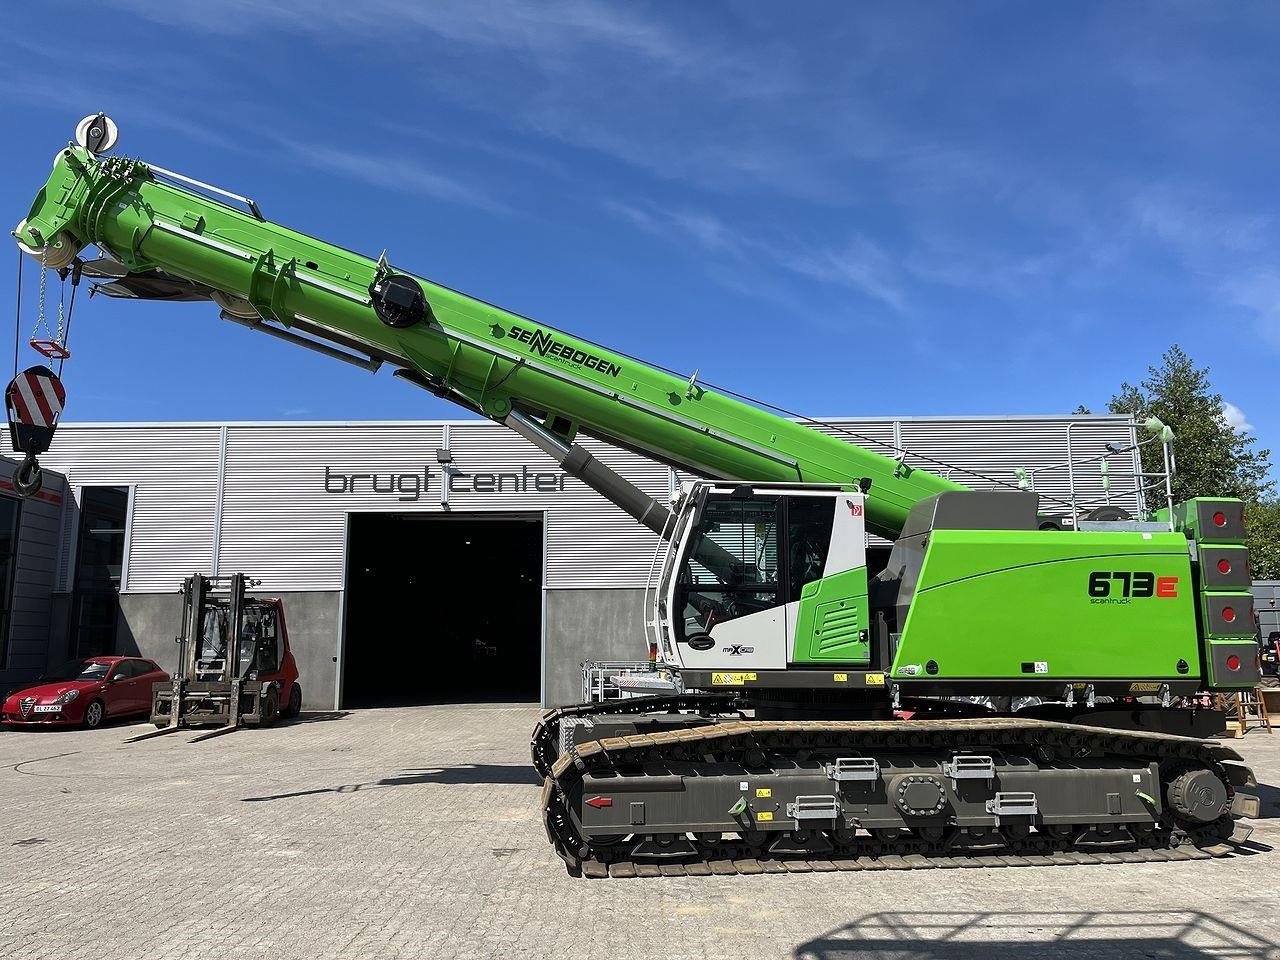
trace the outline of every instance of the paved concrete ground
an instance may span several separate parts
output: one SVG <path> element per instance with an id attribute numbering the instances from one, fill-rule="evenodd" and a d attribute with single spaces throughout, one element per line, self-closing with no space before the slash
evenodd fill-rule
<path id="1" fill-rule="evenodd" d="M 0 732 L 0 952 L 20 958 L 268 957 L 295 958 L 557 957 L 907 958 L 1000 960 L 1015 957 L 1280 958 L 1276 887 L 1280 882 L 1280 791 L 1270 788 L 1255 838 L 1278 849 L 1227 861 L 1111 866 L 592 881 L 569 879 L 547 844 L 538 820 L 538 787 L 527 763 L 526 740 L 537 713 L 533 708 L 484 705 L 369 711 L 189 744 L 184 736 L 125 746 L 124 738 L 145 728 L 116 726 L 93 732 Z M 1280 785 L 1280 738 L 1256 733 L 1237 743 L 1265 782 Z"/>

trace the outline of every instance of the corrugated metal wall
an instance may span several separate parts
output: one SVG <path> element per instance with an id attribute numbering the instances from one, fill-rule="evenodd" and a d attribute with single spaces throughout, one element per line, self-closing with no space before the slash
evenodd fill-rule
<path id="1" fill-rule="evenodd" d="M 274 590 L 335 590 L 343 588 L 345 514 L 355 511 L 441 511 L 441 468 L 435 456 L 446 437 L 464 488 L 474 474 L 560 473 L 556 465 L 537 449 L 503 427 L 478 421 L 409 423 L 141 424 L 63 424 L 44 463 L 67 474 L 71 485 L 128 485 L 134 487 L 126 592 L 170 591 L 191 572 L 249 572 Z M 559 491 L 493 491 L 454 490 L 448 497 L 452 511 L 546 511 L 547 587 L 642 587 L 649 569 L 655 538 L 622 512 L 570 478 Z M 857 420 L 826 421 L 830 432 L 848 431 L 1013 483 L 1015 467 L 1034 468 L 1066 459 L 1066 424 L 1076 422 L 1077 457 L 1100 453 L 1105 442 L 1130 443 L 1133 428 L 1125 417 Z M 666 498 L 672 481 L 667 468 L 628 452 L 586 439 L 590 451 L 657 499 Z M 1037 490 L 1066 498 L 1066 473 L 1037 476 Z M 1132 487 L 1133 460 L 1111 466 L 1114 490 Z M 1101 493 L 1096 465 L 1077 482 L 1092 498 Z M 352 474 L 366 475 L 351 492 L 326 492 L 326 467 L 330 472 L 330 490 L 349 485 Z M 425 472 L 431 479 L 414 501 L 412 476 Z M 977 487 L 983 484 L 957 470 L 953 478 Z M 390 475 L 405 476 L 398 489 L 389 489 Z M 370 475 L 377 474 L 382 492 L 374 492 Z M 1115 500 L 1132 509 L 1133 496 Z M 911 456 L 907 462 L 932 467 Z"/>
<path id="2" fill-rule="evenodd" d="M 1280 631 L 1280 581 L 1254 581 L 1253 588 L 1254 604 L 1261 636 L 1265 640 L 1272 632 Z"/>
<path id="3" fill-rule="evenodd" d="M 17 679 L 36 675 L 47 667 L 51 612 L 51 600 L 59 557 L 63 508 L 66 492 L 65 479 L 46 468 L 43 487 L 38 496 L 20 501 L 10 624 L 4 658 L 0 658 L 0 679 Z M 14 462 L 3 458 L 0 462 L 0 495 L 11 496 Z"/>
<path id="4" fill-rule="evenodd" d="M 1067 427 L 1071 425 L 1072 458 L 1077 462 L 1102 455 L 1108 442 L 1121 446 L 1134 442 L 1133 428 L 1127 417 L 1103 416 L 1071 417 L 903 418 L 888 420 L 828 420 L 813 425 L 818 429 L 892 457 L 901 449 L 910 452 L 905 462 L 977 489 L 995 489 L 1004 484 L 1016 486 L 1018 467 L 1033 473 L 1035 490 L 1041 494 L 1045 512 L 1064 507 L 1069 501 L 1069 475 L 1064 465 L 1054 469 L 1043 469 L 1067 461 Z M 1108 469 L 1111 480 L 1112 502 L 1131 510 L 1137 510 L 1135 453 L 1109 457 Z M 1098 463 L 1078 466 L 1075 482 L 1077 502 L 1098 505 L 1105 497 Z"/>

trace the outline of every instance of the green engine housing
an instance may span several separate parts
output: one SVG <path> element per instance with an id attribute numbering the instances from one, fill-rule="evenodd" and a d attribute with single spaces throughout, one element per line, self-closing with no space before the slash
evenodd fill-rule
<path id="1" fill-rule="evenodd" d="M 1195 591 L 1186 539 L 1181 533 L 1122 532 L 1100 533 L 1029 530 L 936 530 L 930 536 L 919 578 L 891 668 L 894 680 L 959 681 L 1051 680 L 1064 682 L 1127 681 L 1133 684 L 1186 680 L 1199 665 Z"/>
<path id="2" fill-rule="evenodd" d="M 1156 522 L 1100 524 L 1090 530 L 1038 529 L 1034 495 L 942 494 L 917 506 L 894 550 L 898 561 L 897 636 L 889 672 L 896 683 L 966 691 L 1090 684 L 1110 694 L 1150 694 L 1168 688 L 1185 693 L 1195 689 L 1248 689 L 1258 682 L 1257 649 L 1241 500 L 1195 499 L 1158 514 Z"/>

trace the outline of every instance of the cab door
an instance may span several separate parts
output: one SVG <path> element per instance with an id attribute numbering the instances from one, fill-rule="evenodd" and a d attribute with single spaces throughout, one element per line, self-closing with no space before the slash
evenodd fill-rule
<path id="1" fill-rule="evenodd" d="M 787 629 L 784 611 L 785 596 L 780 576 L 779 522 L 782 508 L 780 496 L 716 492 L 708 497 L 683 549 L 683 559 L 674 589 L 675 630 L 681 662 L 685 667 L 735 671 L 785 668 L 787 658 Z"/>

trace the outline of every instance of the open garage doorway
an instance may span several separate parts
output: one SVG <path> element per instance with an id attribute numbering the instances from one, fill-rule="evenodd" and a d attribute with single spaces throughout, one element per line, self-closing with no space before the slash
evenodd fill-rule
<path id="1" fill-rule="evenodd" d="M 542 610 L 543 523 L 541 514 L 352 514 L 349 519 L 342 694 L 342 707 L 485 701 L 538 701 L 540 693 Z"/>

